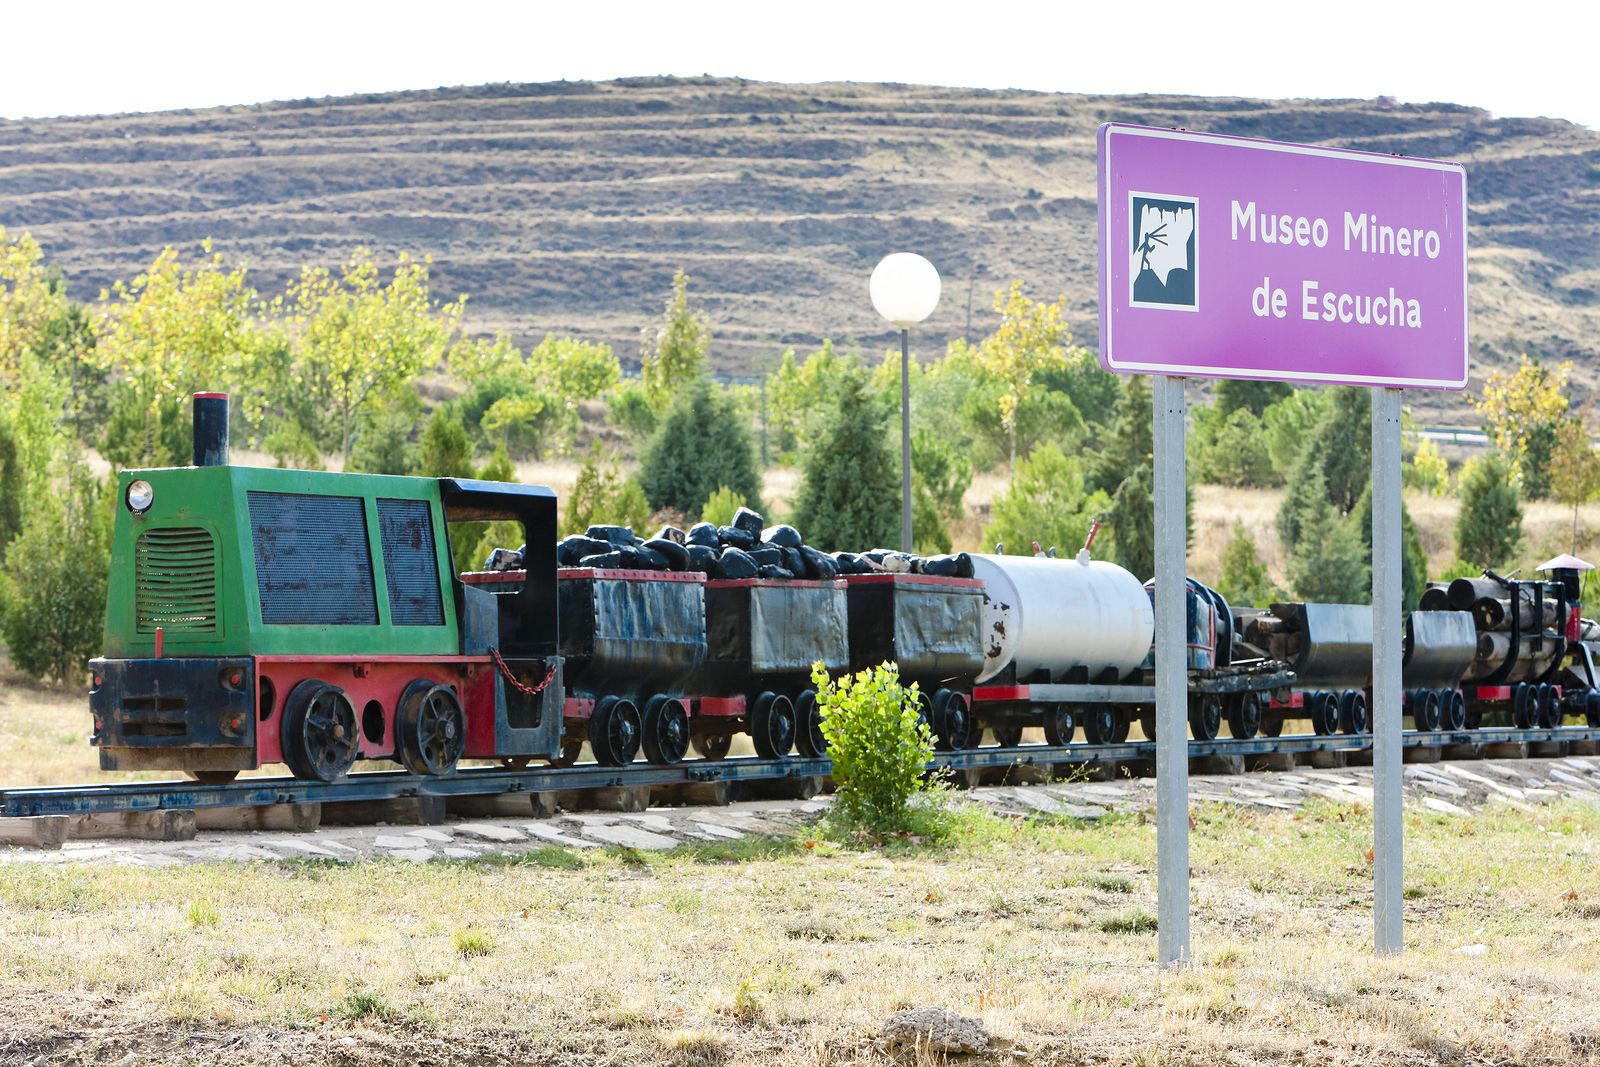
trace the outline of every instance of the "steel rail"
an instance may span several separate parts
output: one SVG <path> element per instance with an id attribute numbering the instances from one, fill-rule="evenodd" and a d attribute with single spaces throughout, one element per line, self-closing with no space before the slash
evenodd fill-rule
<path id="1" fill-rule="evenodd" d="M 777 781 L 826 776 L 832 771 L 828 758 L 791 757 L 768 759 L 738 757 L 714 761 L 698 759 L 667 767 L 640 763 L 618 768 L 589 764 L 557 768 L 470 767 L 445 776 L 420 776 L 401 771 L 359 772 L 332 784 L 284 777 L 246 778 L 222 785 L 179 781 L 0 788 L 0 816 L 15 817 L 385 800 L 424 797 L 444 798 L 626 787 L 687 785 L 722 782 Z M 1116 744 L 1024 745 L 1009 748 L 989 747 L 936 754 L 929 769 L 974 770 L 1013 766 L 1069 765 L 1154 760 L 1155 742 L 1131 741 Z M 1370 734 L 1302 735 L 1188 741 L 1189 758 L 1240 757 L 1286 753 L 1370 751 L 1374 738 Z M 1543 729 L 1484 728 L 1456 731 L 1406 731 L 1401 742 L 1407 748 L 1600 740 L 1600 729 L 1574 726 Z"/>

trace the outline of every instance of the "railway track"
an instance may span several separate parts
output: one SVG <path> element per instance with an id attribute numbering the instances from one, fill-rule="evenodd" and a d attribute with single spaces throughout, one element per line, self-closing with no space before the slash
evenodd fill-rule
<path id="1" fill-rule="evenodd" d="M 71 829 L 30 837 L 15 830 L 33 820 L 100 819 L 93 836 L 116 836 L 116 817 L 148 816 L 153 813 L 188 813 L 191 834 L 194 814 L 220 811 L 315 810 L 331 805 L 347 808 L 357 821 L 395 820 L 400 805 L 410 804 L 408 821 L 438 821 L 447 810 L 472 801 L 528 804 L 533 812 L 554 809 L 556 796 L 570 807 L 607 795 L 633 797 L 641 808 L 655 791 L 680 802 L 714 803 L 726 800 L 732 787 L 741 785 L 806 796 L 816 793 L 832 770 L 827 758 L 695 760 L 672 766 L 638 764 L 624 768 L 589 765 L 531 768 L 474 767 L 446 776 L 419 776 L 400 771 L 360 772 L 332 784 L 282 777 L 240 779 L 224 785 L 181 781 L 72 785 L 0 789 L 0 817 L 14 832 L 0 836 L 0 843 L 57 844 Z M 1140 775 L 1153 772 L 1154 742 L 1131 741 L 1117 744 L 1022 745 L 937 753 L 930 768 L 948 770 L 968 785 L 1025 768 L 1041 778 L 1074 766 Z M 1484 728 L 1460 731 L 1408 731 L 1402 736 L 1408 759 L 1435 760 L 1444 755 L 1471 757 L 1493 747 L 1498 755 L 1528 754 L 1528 745 L 1553 748 L 1536 754 L 1566 754 L 1577 742 L 1591 752 L 1600 747 L 1600 729 L 1574 726 L 1543 729 Z M 1371 754 L 1372 734 L 1302 735 L 1188 742 L 1190 760 L 1209 760 L 1241 770 L 1249 757 L 1305 761 L 1323 754 L 1334 760 Z M 150 836 L 133 829 L 128 836 Z"/>

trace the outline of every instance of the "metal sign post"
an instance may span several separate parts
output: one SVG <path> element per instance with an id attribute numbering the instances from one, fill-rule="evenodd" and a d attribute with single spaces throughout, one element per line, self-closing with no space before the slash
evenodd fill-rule
<path id="1" fill-rule="evenodd" d="M 1401 509 L 1401 390 L 1375 387 L 1371 392 L 1372 551 L 1373 685 L 1374 865 L 1374 947 L 1379 954 L 1400 952 L 1403 946 L 1402 656 Z"/>
<path id="2" fill-rule="evenodd" d="M 1218 377 L 1372 387 L 1372 529 L 1374 774 L 1374 945 L 1383 954 L 1402 947 L 1401 659 L 1400 388 L 1462 389 L 1468 381 L 1466 172 L 1457 163 L 1108 122 L 1098 134 L 1100 359 L 1110 372 L 1153 375 L 1155 497 L 1158 951 L 1163 966 L 1189 958 L 1184 425 L 1183 379 Z"/>
<path id="3" fill-rule="evenodd" d="M 1158 961 L 1163 967 L 1185 964 L 1190 956 L 1189 919 L 1189 869 L 1186 590 L 1186 487 L 1184 378 L 1159 376 L 1153 380 L 1155 593 L 1158 945 Z"/>

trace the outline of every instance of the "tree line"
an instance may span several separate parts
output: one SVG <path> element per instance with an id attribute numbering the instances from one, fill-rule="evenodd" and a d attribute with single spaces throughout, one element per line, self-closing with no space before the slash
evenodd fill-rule
<path id="1" fill-rule="evenodd" d="M 826 339 L 806 355 L 785 350 L 759 382 L 718 381 L 711 371 L 712 327 L 693 301 L 692 279 L 679 270 L 657 318 L 641 331 L 637 374 L 627 374 L 610 346 L 552 334 L 524 349 L 509 335 L 478 336 L 462 329 L 469 298 L 442 299 L 432 291 L 429 260 L 402 255 L 385 265 L 363 250 L 338 267 L 307 265 L 280 293 L 260 293 L 246 267 L 228 262 L 207 243 L 192 261 L 168 247 L 143 272 L 84 303 L 68 298 L 64 280 L 30 236 L 0 233 L 0 635 L 17 667 L 37 676 L 73 679 L 97 648 L 103 620 L 115 478 L 95 475 L 94 455 L 115 468 L 182 465 L 189 459 L 189 394 L 220 388 L 233 394 L 235 447 L 261 450 L 278 466 L 514 480 L 517 462 L 581 457 L 575 485 L 560 503 L 563 533 L 596 523 L 725 522 L 740 505 L 761 508 L 766 465 L 798 467 L 799 487 L 785 518 L 819 547 L 860 549 L 899 543 L 899 353 L 843 352 Z M 1065 298 L 1036 300 L 1017 279 L 995 294 L 990 332 L 974 343 L 956 339 L 936 356 L 912 354 L 914 541 L 923 553 L 962 547 L 1077 550 L 1095 520 L 1105 526 L 1095 551 L 1144 577 L 1153 571 L 1152 441 L 1148 382 L 1107 374 L 1064 324 Z M 1287 591 L 1274 585 L 1242 526 L 1227 549 L 1220 586 L 1230 598 L 1256 603 L 1286 597 L 1365 601 L 1370 563 L 1367 481 L 1370 415 L 1364 391 L 1225 381 L 1194 412 L 1189 441 L 1192 481 L 1283 490 L 1277 533 L 1288 551 Z M 1564 374 L 1529 362 L 1488 382 L 1480 406 L 1498 450 L 1455 476 L 1463 505 L 1457 539 L 1463 566 L 1501 565 L 1519 548 L 1521 498 L 1553 494 L 1577 507 L 1600 478 L 1585 426 L 1565 409 Z M 516 532 L 489 524 L 451 530 L 458 567 L 469 570 Z M 1423 491 L 1451 492 L 1448 465 L 1426 441 L 1407 454 L 1406 484 Z M 966 499 L 975 474 L 993 470 L 1005 480 L 987 515 L 968 515 Z M 1425 578 L 1420 545 L 1406 517 L 1408 599 Z"/>

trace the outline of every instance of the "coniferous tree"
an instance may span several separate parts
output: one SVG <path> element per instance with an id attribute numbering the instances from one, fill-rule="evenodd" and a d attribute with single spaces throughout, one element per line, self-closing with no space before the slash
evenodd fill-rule
<path id="1" fill-rule="evenodd" d="M 863 550 L 874 547 L 900 545 L 900 468 L 887 447 L 886 412 L 868 391 L 861 374 L 851 373 L 842 380 L 836 407 L 806 456 L 803 481 L 796 504 L 795 523 L 810 543 L 826 550 Z"/>
<path id="2" fill-rule="evenodd" d="M 1153 472 L 1148 466 L 1140 466 L 1118 486 L 1107 516 L 1107 523 L 1112 539 L 1114 561 L 1142 580 L 1154 575 L 1154 527 Z"/>
<path id="3" fill-rule="evenodd" d="M 1115 406 L 1111 432 L 1101 443 L 1101 447 L 1087 474 L 1088 488 L 1113 493 L 1123 480 L 1139 468 L 1150 466 L 1153 460 L 1152 400 L 1148 382 L 1143 376 L 1131 375 L 1124 378 Z"/>
<path id="4" fill-rule="evenodd" d="M 471 478 L 474 474 L 471 448 L 461 417 L 453 410 L 445 405 L 433 410 L 425 426 L 419 445 L 418 472 L 423 477 L 460 477 Z"/>
<path id="5" fill-rule="evenodd" d="M 1522 509 L 1510 465 L 1500 452 L 1496 451 L 1472 461 L 1463 471 L 1458 485 L 1462 504 L 1455 528 L 1457 555 L 1462 562 L 1493 569 L 1506 569 L 1512 563 L 1522 544 Z"/>
<path id="6" fill-rule="evenodd" d="M 651 508 L 671 508 L 693 518 L 711 495 L 724 486 L 752 501 L 759 499 L 760 479 L 751 437 L 732 399 L 704 378 L 691 382 L 678 396 L 651 439 L 642 457 L 640 481 Z"/>
<path id="7" fill-rule="evenodd" d="M 1224 551 L 1222 559 L 1222 575 L 1216 587 L 1233 607 L 1247 606 L 1265 607 L 1280 597 L 1279 593 L 1271 579 L 1267 569 L 1260 559 L 1255 542 L 1241 521 L 1235 520 L 1233 535 Z"/>

